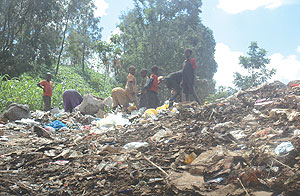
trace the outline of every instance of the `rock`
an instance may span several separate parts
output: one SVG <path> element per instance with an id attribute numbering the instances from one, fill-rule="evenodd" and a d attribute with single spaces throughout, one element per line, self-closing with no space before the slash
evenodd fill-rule
<path id="1" fill-rule="evenodd" d="M 4 117 L 4 114 L 0 114 L 0 124 L 6 124 L 8 120 L 8 119 Z"/>
<path id="2" fill-rule="evenodd" d="M 3 136 L 4 134 L 4 130 L 1 130 L 0 128 L 0 136 Z"/>
<path id="3" fill-rule="evenodd" d="M 40 137 L 44 137 L 49 139 L 53 139 L 49 133 L 48 131 L 43 128 L 38 126 L 34 126 L 33 129 L 34 132 Z"/>
<path id="4" fill-rule="evenodd" d="M 113 102 L 112 97 L 108 97 L 103 100 L 103 104 L 108 107 L 112 107 Z"/>
<path id="5" fill-rule="evenodd" d="M 103 103 L 103 99 L 97 98 L 89 94 L 83 97 L 83 99 L 82 103 L 78 106 L 75 108 L 78 109 L 82 114 L 86 115 L 87 114 L 92 115 L 96 114 L 99 110 L 100 109 L 102 109 L 103 111 L 105 104 Z"/>
<path id="6" fill-rule="evenodd" d="M 50 110 L 50 112 L 54 114 L 56 114 L 60 113 L 60 111 L 58 107 L 56 107 Z"/>
<path id="7" fill-rule="evenodd" d="M 15 103 L 12 103 L 4 113 L 4 117 L 8 119 L 10 121 L 21 120 L 23 118 L 31 118 L 30 110 L 28 106 L 27 105 L 23 105 Z"/>

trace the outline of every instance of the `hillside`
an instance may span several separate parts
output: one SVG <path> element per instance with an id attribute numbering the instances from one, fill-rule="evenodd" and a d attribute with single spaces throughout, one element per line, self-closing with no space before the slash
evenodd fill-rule
<path id="1" fill-rule="evenodd" d="M 105 82 L 105 76 L 90 69 L 86 69 L 83 73 L 79 68 L 75 67 L 67 66 L 62 66 L 57 76 L 53 76 L 53 79 L 52 79 L 54 87 L 52 101 L 52 107 L 58 107 L 61 109 L 63 108 L 62 97 L 63 92 L 68 89 L 74 89 L 78 91 L 83 95 L 89 93 L 99 97 L 106 97 L 110 95 L 113 85 L 115 85 L 115 81 L 109 77 L 107 77 Z M 12 103 L 27 104 L 31 110 L 43 109 L 42 96 L 42 90 L 35 85 L 39 82 L 45 78 L 44 73 L 29 73 L 31 72 L 20 75 L 22 76 L 10 79 L 9 80 L 7 75 L 0 77 L 0 112 L 2 112 Z M 52 73 L 55 72 L 52 70 L 48 70 Z"/>

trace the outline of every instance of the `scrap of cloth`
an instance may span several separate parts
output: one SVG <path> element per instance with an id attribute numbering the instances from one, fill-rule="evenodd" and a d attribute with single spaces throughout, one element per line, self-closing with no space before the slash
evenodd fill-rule
<path id="1" fill-rule="evenodd" d="M 69 90 L 66 90 L 63 94 L 63 98 L 64 108 L 65 112 L 72 112 L 72 111 L 76 106 L 80 105 L 83 100 L 83 99 L 80 93 L 77 91 L 73 89 Z"/>

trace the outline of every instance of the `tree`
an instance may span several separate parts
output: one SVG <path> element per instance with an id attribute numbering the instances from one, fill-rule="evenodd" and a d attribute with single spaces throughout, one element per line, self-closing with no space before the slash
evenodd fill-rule
<path id="1" fill-rule="evenodd" d="M 76 14 L 70 25 L 69 35 L 66 40 L 66 51 L 65 55 L 66 59 L 70 61 L 74 65 L 80 65 L 83 72 L 84 72 L 87 60 L 96 52 L 94 47 L 95 43 L 101 39 L 101 33 L 102 29 L 100 26 L 100 17 L 94 17 L 94 13 L 95 7 L 93 0 L 77 0 Z"/>
<path id="2" fill-rule="evenodd" d="M 121 65 L 120 59 L 122 54 L 122 50 L 120 44 L 120 36 L 116 34 L 115 35 L 111 35 L 110 40 L 109 42 L 104 41 L 100 41 L 96 42 L 95 46 L 97 54 L 101 61 L 104 66 L 105 70 L 104 86 L 106 85 L 106 81 L 108 74 L 112 72 L 116 75 L 118 75 L 119 71 L 122 66 Z"/>
<path id="3" fill-rule="evenodd" d="M 184 50 L 187 48 L 192 48 L 199 67 L 196 74 L 197 81 L 196 83 L 201 88 L 209 87 L 208 93 L 214 89 L 213 76 L 217 69 L 217 65 L 214 59 L 215 43 L 211 30 L 203 25 L 200 18 L 201 11 L 200 9 L 202 4 L 201 0 L 175 0 L 171 1 L 165 0 L 134 0 L 135 7 L 126 14 L 121 17 L 121 22 L 119 26 L 121 33 L 121 45 L 123 49 L 123 54 L 121 60 L 123 67 L 123 71 L 116 75 L 119 81 L 125 83 L 126 79 L 124 72 L 128 66 L 135 65 L 137 69 L 146 68 L 150 70 L 152 66 L 156 65 L 160 67 L 160 75 L 167 75 L 168 73 L 182 69 L 182 64 L 184 60 Z M 208 94 L 201 94 L 202 98 Z M 201 82 L 205 80 L 205 84 Z M 206 85 L 208 81 L 209 85 Z"/>
<path id="4" fill-rule="evenodd" d="M 35 70 L 39 70 L 40 66 L 37 64 L 45 64 L 49 67 L 52 63 L 56 52 L 58 41 L 59 33 L 56 26 L 61 19 L 61 5 L 60 1 L 52 0 L 24 0 L 20 1 L 14 0 L 2 0 L 0 3 L 0 54 L 1 58 L 0 63 L 0 74 L 5 74 L 7 73 L 13 76 L 18 75 L 26 71 Z"/>
<path id="5" fill-rule="evenodd" d="M 94 4 L 94 0 L 8 0 L 0 0 L 0 75 L 8 74 L 11 76 L 17 76 L 25 72 L 32 71 L 36 73 L 42 70 L 42 68 L 52 69 L 52 65 L 57 62 L 56 72 L 58 72 L 60 62 L 66 55 L 64 48 L 65 42 L 72 31 L 77 31 L 80 42 L 82 69 L 84 70 L 85 62 L 89 55 L 92 43 L 97 39 L 101 39 L 101 29 L 99 25 L 100 18 L 94 18 L 94 11 L 96 8 Z"/>
<path id="6" fill-rule="evenodd" d="M 234 80 L 233 82 L 235 86 L 239 89 L 246 89 L 250 87 L 254 87 L 266 82 L 277 72 L 274 68 L 270 70 L 268 69 L 267 69 L 266 65 L 270 63 L 270 59 L 266 57 L 267 50 L 263 49 L 264 48 L 259 48 L 257 42 L 251 42 L 250 47 L 249 45 L 249 50 L 247 53 L 248 56 L 240 56 L 239 59 L 239 63 L 243 68 L 247 70 L 248 74 L 247 75 L 243 75 L 237 72 L 234 73 Z"/>
<path id="7" fill-rule="evenodd" d="M 94 17 L 94 12 L 96 8 L 93 0 L 66 0 L 70 2 L 65 6 L 66 12 L 65 27 L 64 29 L 68 28 L 68 35 L 64 40 L 65 31 L 62 35 L 62 40 L 61 51 L 64 47 L 64 43 L 66 42 L 64 57 L 64 60 L 74 65 L 80 65 L 83 72 L 84 72 L 86 65 L 87 60 L 95 53 L 93 46 L 96 41 L 101 39 L 101 33 L 102 29 L 100 26 L 100 17 Z M 59 64 L 58 62 L 57 69 L 58 69 Z"/>

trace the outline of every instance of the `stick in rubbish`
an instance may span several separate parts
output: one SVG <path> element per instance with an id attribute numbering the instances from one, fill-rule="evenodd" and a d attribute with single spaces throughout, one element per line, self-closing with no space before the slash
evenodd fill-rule
<path id="1" fill-rule="evenodd" d="M 144 156 L 144 159 L 150 163 L 151 164 L 158 169 L 164 174 L 168 177 L 170 175 L 159 166 L 154 163 L 149 159 Z"/>
<path id="2" fill-rule="evenodd" d="M 248 192 L 241 181 L 240 178 L 237 178 L 242 187 L 246 193 L 246 196 L 250 196 Z"/>
<path id="3" fill-rule="evenodd" d="M 286 167 L 292 170 L 296 170 L 287 165 L 281 162 L 274 158 L 273 159 L 273 160 Z"/>

